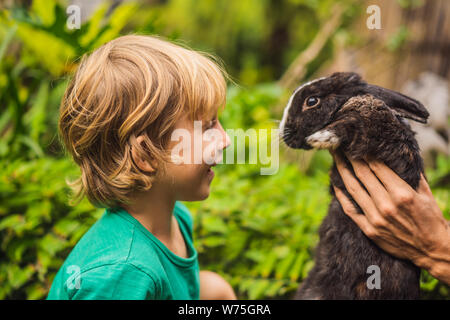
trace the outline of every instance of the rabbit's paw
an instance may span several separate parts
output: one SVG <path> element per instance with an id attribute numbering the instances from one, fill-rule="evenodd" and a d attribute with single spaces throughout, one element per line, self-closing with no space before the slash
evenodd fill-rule
<path id="1" fill-rule="evenodd" d="M 335 149 L 339 146 L 340 140 L 338 136 L 333 132 L 329 130 L 320 130 L 311 135 L 306 138 L 306 142 L 311 146 L 318 149 Z"/>

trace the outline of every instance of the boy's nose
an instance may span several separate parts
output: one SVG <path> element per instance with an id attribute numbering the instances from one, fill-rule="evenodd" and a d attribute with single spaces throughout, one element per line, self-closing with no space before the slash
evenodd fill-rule
<path id="1" fill-rule="evenodd" d="M 222 132 L 223 140 L 223 145 L 222 149 L 226 149 L 231 143 L 231 140 L 227 133 L 222 126 L 221 124 L 220 127 L 220 128 Z"/>
<path id="2" fill-rule="evenodd" d="M 225 130 L 224 132 L 225 136 L 225 140 L 223 149 L 226 149 L 231 143 L 231 142 L 230 138 L 226 132 Z"/>

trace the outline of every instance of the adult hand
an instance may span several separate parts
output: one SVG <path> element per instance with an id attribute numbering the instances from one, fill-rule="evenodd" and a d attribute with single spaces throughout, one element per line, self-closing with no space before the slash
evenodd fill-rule
<path id="1" fill-rule="evenodd" d="M 435 277 L 444 282 L 450 284 L 450 227 L 439 208 L 423 175 L 422 175 L 417 191 L 413 189 L 393 171 L 381 162 L 375 161 L 367 163 L 362 161 L 350 161 L 356 176 L 368 191 L 363 189 L 339 155 L 333 154 L 338 170 L 347 190 L 363 211 L 364 215 L 358 213 L 353 205 L 340 189 L 334 187 L 336 196 L 345 212 L 361 229 L 368 236 L 382 249 L 399 258 L 408 259 L 418 266 L 427 270 Z"/>

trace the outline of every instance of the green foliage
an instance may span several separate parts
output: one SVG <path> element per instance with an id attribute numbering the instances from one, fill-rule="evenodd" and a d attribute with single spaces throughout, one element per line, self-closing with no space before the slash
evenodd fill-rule
<path id="1" fill-rule="evenodd" d="M 91 204 L 84 200 L 74 208 L 67 206 L 67 195 L 68 189 L 63 178 L 69 175 L 74 176 L 80 171 L 67 159 L 53 159 L 45 157 L 25 162 L 20 160 L 0 162 L 0 284 L 0 299 L 8 298 L 17 299 L 40 299 L 45 297 L 55 273 L 59 268 L 71 249 L 92 224 L 100 217 L 101 210 L 95 210 Z"/>
<path id="2" fill-rule="evenodd" d="M 232 75 L 242 83 L 250 85 L 279 78 L 298 54 L 308 46 L 325 22 L 333 15 L 333 11 L 336 1 L 328 0 L 269 0 L 263 1 L 257 0 L 235 1 L 224 0 L 210 1 L 184 0 L 170 0 L 158 5 L 146 7 L 138 13 L 135 22 L 136 26 L 148 19 L 155 21 L 161 33 L 172 38 L 189 39 L 189 45 L 204 51 L 212 51 L 227 62 L 227 67 Z M 308 76 L 318 69 L 324 61 L 329 59 L 333 52 L 330 42 L 310 68 Z M 349 7 L 345 16 L 346 21 L 360 13 L 358 1 L 350 0 L 344 0 L 339 3 Z"/>
<path id="3" fill-rule="evenodd" d="M 94 14 L 92 18 L 82 25 L 80 29 L 68 30 L 66 26 L 67 15 L 63 6 L 54 0 L 48 1 L 35 1 L 29 10 L 18 7 L 0 12 L 0 104 L 2 108 L 0 119 L 0 157 L 36 158 L 49 154 L 57 155 L 61 151 L 56 140 L 58 107 L 67 83 L 65 74 L 74 70 L 77 57 L 118 36 L 127 21 L 137 9 L 134 3 L 127 3 L 120 6 L 108 16 L 106 16 L 106 7 L 102 6 Z"/>
<path id="4" fill-rule="evenodd" d="M 30 54 L 27 58 L 29 64 L 41 63 L 47 71 L 56 76 L 60 75 L 69 68 L 73 68 L 73 64 L 67 64 L 68 60 L 72 60 L 110 40 L 116 37 L 136 11 L 137 7 L 135 3 L 126 3 L 121 5 L 107 17 L 107 4 L 100 6 L 90 19 L 78 29 L 69 30 L 66 25 L 67 17 L 65 7 L 55 0 L 34 1 L 30 9 L 15 7 L 10 12 L 6 12 L 5 23 L 11 25 L 17 25 L 17 32 L 24 45 L 24 50 L 28 50 Z"/>

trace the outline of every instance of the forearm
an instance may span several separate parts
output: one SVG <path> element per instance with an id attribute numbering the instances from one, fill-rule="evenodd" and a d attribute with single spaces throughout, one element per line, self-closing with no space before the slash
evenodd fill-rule
<path id="1" fill-rule="evenodd" d="M 199 275 L 200 279 L 200 300 L 236 300 L 237 298 L 230 284 L 218 274 L 210 271 L 202 270 Z"/>
<path id="2" fill-rule="evenodd" d="M 428 271 L 432 276 L 441 281 L 449 285 L 450 285 L 450 221 L 448 221 L 449 228 L 447 228 L 447 232 L 446 236 L 442 237 L 442 241 L 435 249 L 428 253 L 426 257 L 420 261 L 417 265 L 422 267 Z"/>

